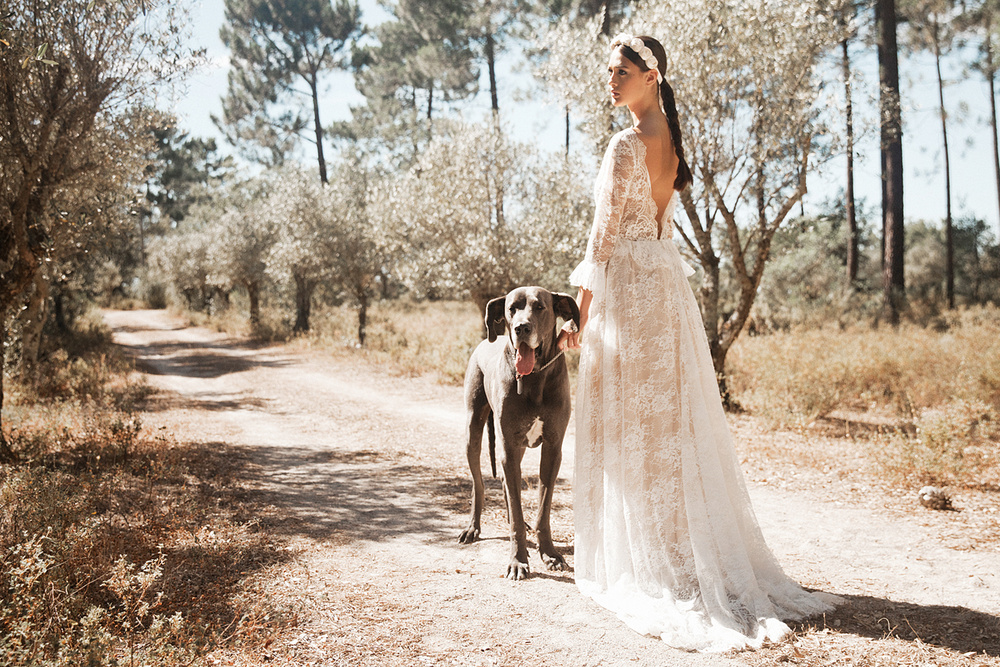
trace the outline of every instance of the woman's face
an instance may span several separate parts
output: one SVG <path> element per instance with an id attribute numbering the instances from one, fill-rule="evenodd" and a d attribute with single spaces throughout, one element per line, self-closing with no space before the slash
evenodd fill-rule
<path id="1" fill-rule="evenodd" d="M 642 72 L 637 65 L 622 54 L 620 48 L 616 48 L 611 54 L 608 64 L 608 85 L 613 105 L 619 107 L 640 100 L 646 92 L 648 75 L 652 72 Z"/>

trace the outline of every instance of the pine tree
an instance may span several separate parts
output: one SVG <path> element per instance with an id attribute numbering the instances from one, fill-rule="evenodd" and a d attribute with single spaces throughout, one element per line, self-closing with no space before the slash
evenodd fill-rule
<path id="1" fill-rule="evenodd" d="M 434 134 L 434 121 L 441 104 L 470 97 L 478 91 L 479 72 L 475 65 L 470 30 L 471 4 L 466 0 L 441 0 L 431 3 L 414 0 L 401 0 L 393 6 L 395 20 L 382 23 L 373 30 L 379 43 L 356 50 L 354 61 L 356 87 L 366 98 L 366 105 L 352 109 L 352 121 L 335 125 L 335 134 L 353 143 L 368 142 L 372 151 L 385 151 L 401 168 L 410 165 Z"/>
<path id="2" fill-rule="evenodd" d="M 226 0 L 226 23 L 220 31 L 221 38 L 232 53 L 228 90 L 223 99 L 223 116 L 214 120 L 229 141 L 248 156 L 268 164 L 280 164 L 311 125 L 320 178 L 324 184 L 328 180 L 323 146 L 324 132 L 320 114 L 319 95 L 323 87 L 323 75 L 330 70 L 347 66 L 345 56 L 352 41 L 361 34 L 360 9 L 354 0 Z M 308 90 L 309 106 L 301 104 L 301 84 Z"/>
<path id="3" fill-rule="evenodd" d="M 904 251 L 902 131 L 897 41 L 896 36 L 897 17 L 895 0 L 877 0 L 875 7 L 878 51 L 880 90 L 882 202 L 883 236 L 882 240 L 884 305 L 883 314 L 890 323 L 897 324 L 905 302 Z"/>

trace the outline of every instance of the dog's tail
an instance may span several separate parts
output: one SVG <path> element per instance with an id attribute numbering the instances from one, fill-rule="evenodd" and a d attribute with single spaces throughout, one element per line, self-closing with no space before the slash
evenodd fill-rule
<path id="1" fill-rule="evenodd" d="M 494 426 L 493 414 L 491 410 L 487 417 L 487 421 L 488 443 L 491 468 L 493 478 L 497 478 L 496 469 L 495 446 L 496 442 Z"/>

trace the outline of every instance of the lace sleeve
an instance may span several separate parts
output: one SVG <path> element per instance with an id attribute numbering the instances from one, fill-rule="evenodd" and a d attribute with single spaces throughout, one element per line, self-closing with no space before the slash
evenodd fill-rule
<path id="1" fill-rule="evenodd" d="M 628 195 L 628 185 L 631 181 L 638 156 L 632 143 L 622 133 L 614 136 L 607 149 L 595 185 L 595 215 L 584 260 L 577 267 L 570 276 L 570 283 L 594 291 L 602 288 L 606 262 L 610 257 L 620 230 L 623 212 Z"/>

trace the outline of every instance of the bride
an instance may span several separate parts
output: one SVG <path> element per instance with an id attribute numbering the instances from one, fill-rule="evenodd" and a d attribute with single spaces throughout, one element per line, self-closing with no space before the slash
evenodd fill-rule
<path id="1" fill-rule="evenodd" d="M 799 620 L 832 608 L 827 599 L 806 591 L 785 575 L 764 541 L 754 515 L 726 421 L 701 316 L 687 278 L 694 271 L 684 263 L 671 237 L 677 193 L 691 183 L 672 88 L 664 79 L 665 51 L 655 38 L 623 34 L 614 39 L 607 71 L 612 104 L 629 108 L 634 125 L 611 138 L 595 185 L 596 213 L 584 261 L 572 272 L 571 283 L 579 286 L 580 332 L 561 331 L 561 346 L 582 349 L 579 374 L 574 492 L 576 581 L 580 590 L 613 612 L 636 631 L 662 638 L 667 644 L 687 650 L 722 651 L 780 639 L 790 631 L 784 620 Z"/>

